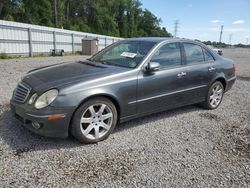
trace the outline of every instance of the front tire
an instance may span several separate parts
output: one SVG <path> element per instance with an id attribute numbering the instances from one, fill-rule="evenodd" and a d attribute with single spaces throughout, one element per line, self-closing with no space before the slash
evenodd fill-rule
<path id="1" fill-rule="evenodd" d="M 218 107 L 220 104 L 223 98 L 224 92 L 224 87 L 221 82 L 217 81 L 213 83 L 210 87 L 207 95 L 206 98 L 205 103 L 204 101 L 203 105 L 205 108 L 210 110 L 218 108 Z"/>
<path id="2" fill-rule="evenodd" d="M 71 125 L 71 132 L 74 137 L 81 142 L 86 143 L 96 143 L 105 139 L 109 136 L 115 127 L 117 123 L 117 111 L 115 106 L 111 101 L 106 98 L 102 97 L 97 97 L 99 98 L 94 98 L 87 101 L 80 106 L 76 111 L 73 117 Z"/>

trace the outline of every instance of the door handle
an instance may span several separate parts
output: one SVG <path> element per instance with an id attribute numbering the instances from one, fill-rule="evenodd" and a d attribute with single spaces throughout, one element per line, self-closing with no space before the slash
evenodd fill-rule
<path id="1" fill-rule="evenodd" d="M 214 72 L 216 69 L 213 67 L 209 67 L 208 70 L 210 72 Z"/>
<path id="2" fill-rule="evenodd" d="M 177 76 L 179 78 L 181 78 L 187 75 L 187 73 L 185 72 L 180 72 L 182 73 L 178 73 Z"/>

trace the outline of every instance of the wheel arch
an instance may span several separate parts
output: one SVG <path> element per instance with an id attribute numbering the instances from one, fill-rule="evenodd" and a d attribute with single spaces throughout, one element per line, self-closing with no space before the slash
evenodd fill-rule
<path id="1" fill-rule="evenodd" d="M 80 106 L 87 101 L 94 98 L 101 97 L 107 98 L 109 100 L 115 105 L 117 112 L 117 118 L 118 122 L 119 122 L 121 111 L 120 103 L 119 103 L 117 98 L 111 95 L 103 93 L 99 94 L 92 95 L 88 97 L 83 99 L 78 105 L 75 109 L 71 116 L 70 121 L 70 123 L 68 127 L 68 131 L 70 134 L 70 129 L 73 117 L 74 117 L 75 113 Z"/>
<path id="2" fill-rule="evenodd" d="M 215 79 L 212 83 L 212 84 L 217 81 L 221 82 L 223 86 L 225 92 L 227 85 L 227 83 L 225 78 L 223 77 L 219 77 Z"/>

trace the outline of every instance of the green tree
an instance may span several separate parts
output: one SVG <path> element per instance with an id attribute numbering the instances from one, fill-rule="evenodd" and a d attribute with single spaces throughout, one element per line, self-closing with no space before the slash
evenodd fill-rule
<path id="1" fill-rule="evenodd" d="M 22 16 L 18 18 L 18 17 L 14 20 L 18 21 L 23 22 L 40 25 L 49 26 L 54 26 L 53 21 L 53 12 L 52 5 L 50 0 L 31 0 L 33 1 L 28 0 L 24 0 L 20 3 L 19 8 L 23 10 L 21 14 L 22 14 Z"/>
<path id="2" fill-rule="evenodd" d="M 141 2 L 138 0 L 31 0 L 0 0 L 0 18 L 2 19 L 34 24 L 47 26 L 51 26 L 68 29 L 86 32 L 91 32 L 100 34 L 124 37 L 156 36 L 171 36 L 171 34 L 167 32 L 166 28 L 160 26 L 161 20 L 148 10 L 143 10 Z"/>

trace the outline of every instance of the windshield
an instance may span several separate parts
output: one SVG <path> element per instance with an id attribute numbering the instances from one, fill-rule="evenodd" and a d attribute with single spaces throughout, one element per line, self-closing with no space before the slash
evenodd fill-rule
<path id="1" fill-rule="evenodd" d="M 122 41 L 112 46 L 105 49 L 101 52 L 94 56 L 91 60 L 105 64 L 124 67 L 133 68 L 137 66 L 143 59 L 150 50 L 156 43 L 155 42 L 139 41 Z"/>

